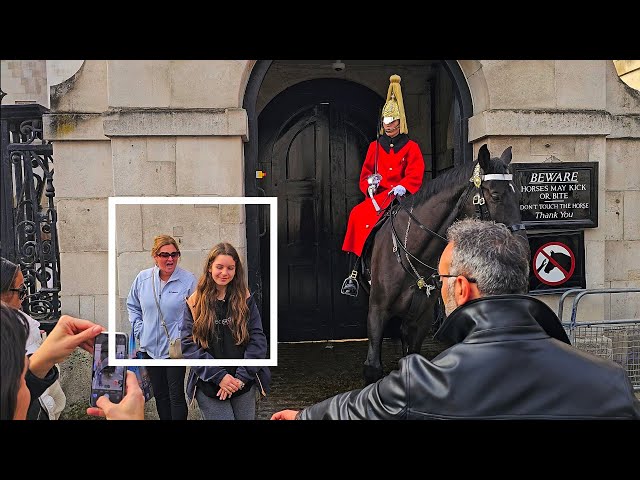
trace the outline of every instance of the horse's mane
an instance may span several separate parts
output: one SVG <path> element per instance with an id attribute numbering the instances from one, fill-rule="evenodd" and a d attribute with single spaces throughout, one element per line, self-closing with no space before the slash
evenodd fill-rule
<path id="1" fill-rule="evenodd" d="M 449 169 L 442 173 L 434 179 L 423 181 L 421 188 L 413 195 L 414 205 L 420 205 L 432 196 L 444 190 L 452 187 L 452 185 L 457 185 L 464 182 L 468 182 L 477 161 L 471 163 L 466 163 L 454 168 Z"/>
<path id="2" fill-rule="evenodd" d="M 478 161 L 478 159 L 471 163 L 465 163 L 454 168 L 449 169 L 442 173 L 434 179 L 429 181 L 423 181 L 421 188 L 413 195 L 414 205 L 420 205 L 434 195 L 446 189 L 450 189 L 453 185 L 468 184 L 474 168 Z M 508 167 L 497 156 L 490 158 L 490 164 L 489 173 L 508 173 Z"/>

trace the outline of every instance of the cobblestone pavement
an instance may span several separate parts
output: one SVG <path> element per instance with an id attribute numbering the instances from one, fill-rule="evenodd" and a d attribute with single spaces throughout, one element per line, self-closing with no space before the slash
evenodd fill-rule
<path id="1" fill-rule="evenodd" d="M 269 419 L 274 412 L 284 409 L 299 409 L 318 402 L 335 394 L 363 386 L 362 369 L 368 346 L 367 341 L 341 341 L 339 342 L 283 343 L 278 344 L 278 367 L 271 367 L 272 375 L 271 392 L 267 397 L 259 401 L 257 416 L 258 420 Z M 385 374 L 397 367 L 397 363 L 401 356 L 401 343 L 399 339 L 385 339 L 382 350 Z M 422 354 L 428 358 L 433 358 L 444 349 L 443 345 L 428 339 L 423 343 Z"/>

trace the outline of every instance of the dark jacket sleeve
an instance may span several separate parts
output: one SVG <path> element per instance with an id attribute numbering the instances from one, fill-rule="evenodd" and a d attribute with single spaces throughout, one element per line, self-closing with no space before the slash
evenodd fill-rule
<path id="1" fill-rule="evenodd" d="M 59 378 L 59 371 L 55 365 L 46 375 L 45 377 L 41 379 L 36 376 L 29 370 L 27 370 L 25 377 L 26 384 L 30 392 L 31 398 L 31 402 L 39 398 L 44 392 L 48 388 Z"/>
<path id="2" fill-rule="evenodd" d="M 195 343 L 192 338 L 193 326 L 193 319 L 191 311 L 186 302 L 184 303 L 184 315 L 181 330 L 181 338 L 182 352 L 185 359 L 215 359 L 210 353 Z M 218 384 L 228 372 L 224 367 L 214 366 L 206 365 L 208 366 L 192 366 L 191 369 L 199 378 L 206 382 L 211 382 Z"/>
<path id="3" fill-rule="evenodd" d="M 244 359 L 262 359 L 266 358 L 267 352 L 267 340 L 263 330 L 261 317 L 253 295 L 247 300 L 250 313 L 248 322 L 249 340 L 244 355 Z M 236 371 L 236 377 L 241 379 L 245 383 L 254 379 L 256 372 L 262 367 L 258 366 L 240 366 Z"/>
<path id="4" fill-rule="evenodd" d="M 410 398 L 409 381 L 410 360 L 406 357 L 400 360 L 400 367 L 378 381 L 363 388 L 339 394 L 302 410 L 298 418 L 302 420 L 378 420 L 407 419 L 407 413 L 408 399 Z"/>

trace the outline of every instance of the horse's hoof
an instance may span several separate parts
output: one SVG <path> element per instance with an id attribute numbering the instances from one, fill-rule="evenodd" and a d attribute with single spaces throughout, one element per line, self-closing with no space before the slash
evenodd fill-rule
<path id="1" fill-rule="evenodd" d="M 363 370 L 363 374 L 365 386 L 374 383 L 378 380 L 383 377 L 383 369 L 381 368 L 372 367 L 368 365 L 364 365 Z"/>

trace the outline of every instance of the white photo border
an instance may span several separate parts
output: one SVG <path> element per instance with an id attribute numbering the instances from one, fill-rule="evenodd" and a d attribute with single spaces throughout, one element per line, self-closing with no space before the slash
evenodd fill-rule
<path id="1" fill-rule="evenodd" d="M 277 366 L 277 347 L 278 343 L 277 310 L 277 197 L 108 197 L 108 328 L 109 364 L 115 366 Z M 270 231 L 270 356 L 264 359 L 115 359 L 116 308 L 117 304 L 116 277 L 116 205 L 135 205 L 148 204 L 190 205 L 197 204 L 244 204 L 269 205 Z"/>

